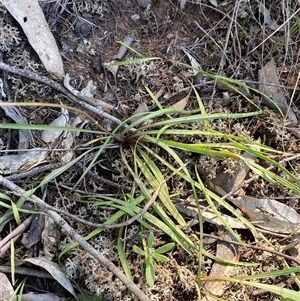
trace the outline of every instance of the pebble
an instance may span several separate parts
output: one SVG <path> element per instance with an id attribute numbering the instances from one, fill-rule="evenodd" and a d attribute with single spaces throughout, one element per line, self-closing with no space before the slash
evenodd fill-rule
<path id="1" fill-rule="evenodd" d="M 131 20 L 135 22 L 139 20 L 140 20 L 140 15 L 138 14 L 134 14 L 130 17 L 131 19 Z"/>

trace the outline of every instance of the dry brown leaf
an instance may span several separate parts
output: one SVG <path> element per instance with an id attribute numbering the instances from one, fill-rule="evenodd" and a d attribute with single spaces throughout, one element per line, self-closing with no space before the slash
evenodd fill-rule
<path id="1" fill-rule="evenodd" d="M 198 212 L 195 199 L 188 198 L 187 200 L 178 200 L 174 201 L 174 203 L 179 212 L 189 217 L 195 218 L 198 216 Z M 216 225 L 221 226 L 223 226 L 223 224 L 217 216 L 212 212 L 208 209 L 209 210 L 205 210 L 201 211 L 201 213 L 203 221 Z M 223 213 L 219 213 L 223 216 L 222 217 L 231 228 L 238 229 L 247 229 L 247 227 L 240 221 L 236 218 L 227 215 Z"/>
<path id="2" fill-rule="evenodd" d="M 62 298 L 57 295 L 50 293 L 45 293 L 41 294 L 35 293 L 29 293 L 25 294 L 22 294 L 22 301 L 64 301 L 68 300 L 66 298 Z"/>
<path id="3" fill-rule="evenodd" d="M 53 220 L 53 219 L 48 216 L 46 216 L 44 220 L 43 228 L 41 235 L 41 240 L 43 244 L 43 252 L 48 260 L 52 260 L 55 254 L 56 254 L 57 248 L 61 238 L 61 230 Z"/>
<path id="4" fill-rule="evenodd" d="M 190 61 L 190 63 L 193 68 L 197 68 L 201 69 L 201 66 L 200 65 L 194 57 L 184 48 L 182 49 L 185 54 L 186 54 Z M 197 75 L 198 71 L 194 69 L 193 70 L 194 75 Z"/>
<path id="5" fill-rule="evenodd" d="M 280 83 L 277 74 L 275 62 L 272 58 L 262 69 L 260 69 L 258 73 L 259 77 L 259 82 L 263 82 L 259 86 L 260 91 L 264 93 L 271 98 L 272 98 L 273 102 L 266 98 L 263 98 L 263 103 L 272 109 L 278 110 L 278 106 L 284 115 L 286 113 L 289 120 L 294 123 L 298 122 L 296 115 L 288 105 L 283 90 L 280 86 Z"/>
<path id="6" fill-rule="evenodd" d="M 62 134 L 65 131 L 57 130 L 44 130 L 42 133 L 41 137 L 44 142 L 49 143 L 55 142 Z M 50 125 L 55 126 L 62 126 L 60 127 L 68 126 L 69 118 L 69 114 L 68 110 L 62 107 L 61 110 L 61 114 L 55 119 L 50 123 Z"/>
<path id="7" fill-rule="evenodd" d="M 18 107 L 12 106 L 5 107 L 7 106 L 2 106 L 2 108 L 5 112 L 7 116 L 11 118 L 12 120 L 18 124 L 28 124 L 26 117 L 24 117 Z M 19 130 L 19 138 L 18 149 L 28 149 L 30 145 L 34 145 L 34 139 L 31 130 Z M 1 90 L 0 93 L 1 95 Z"/>
<path id="8" fill-rule="evenodd" d="M 55 40 L 47 23 L 42 10 L 37 0 L 23 1 L 25 0 L 0 0 L 10 13 L 19 23 L 28 39 L 29 42 L 38 55 L 47 71 L 53 76 L 61 80 L 64 76 L 64 71 L 61 56 Z"/>
<path id="9" fill-rule="evenodd" d="M 3 301 L 10 300 L 10 297 L 13 295 L 14 291 L 14 290 L 9 280 L 5 274 L 1 273 L 0 274 L 0 301 Z M 14 301 L 17 299 L 15 298 L 12 300 Z"/>
<path id="10" fill-rule="evenodd" d="M 184 110 L 189 100 L 191 94 L 192 88 L 189 93 L 184 98 L 172 105 L 169 107 L 171 108 L 180 110 Z"/>
<path id="11" fill-rule="evenodd" d="M 41 237 L 41 233 L 43 229 L 44 225 L 44 222 L 45 216 L 41 214 L 39 215 L 34 215 L 34 216 L 31 222 L 30 229 L 26 235 L 24 233 L 21 241 L 24 246 L 28 249 L 35 244 L 39 242 Z"/>
<path id="12" fill-rule="evenodd" d="M 251 197 L 245 196 L 244 197 L 232 198 L 227 198 L 236 206 L 256 225 L 266 230 L 278 233 L 289 234 L 300 230 L 300 215 L 292 208 L 286 205 L 275 200 L 269 199 L 259 199 Z"/>
<path id="13" fill-rule="evenodd" d="M 212 189 L 217 193 L 223 196 L 224 195 L 232 191 L 235 192 L 241 185 L 245 179 L 250 169 L 246 163 L 244 163 L 239 171 L 234 175 L 228 175 L 230 174 L 224 172 L 222 173 L 218 173 L 216 177 L 213 179 L 209 181 L 209 185 L 211 189 Z M 251 154 L 247 152 L 246 152 L 242 155 L 245 159 L 249 160 L 253 160 L 256 158 Z"/>
<path id="14" fill-rule="evenodd" d="M 300 139 L 300 128 L 287 128 L 288 131 L 292 134 L 299 139 Z"/>
<path id="15" fill-rule="evenodd" d="M 136 110 L 133 113 L 131 118 L 131 122 L 135 122 L 136 121 L 143 116 L 141 116 L 141 113 L 145 113 L 149 111 L 149 110 L 146 104 L 142 102 L 143 103 L 140 103 Z"/>
<path id="16" fill-rule="evenodd" d="M 79 301 L 79 300 L 76 294 L 70 281 L 65 275 L 59 265 L 46 259 L 40 258 L 27 258 L 22 261 L 24 262 L 29 262 L 37 266 L 44 268 L 47 272 L 51 274 L 51 276 L 67 290 L 71 293 L 76 300 Z"/>
<path id="17" fill-rule="evenodd" d="M 263 229 L 274 232 L 288 234 L 300 229 L 300 215 L 295 210 L 288 206 L 275 200 L 267 199 L 258 199 L 246 196 L 236 198 L 230 197 L 226 198 L 237 207 L 256 225 Z M 218 174 L 216 177 L 209 182 L 209 186 L 217 193 L 223 196 L 231 191 L 235 191 L 237 187 L 242 184 L 249 170 L 248 166 L 245 165 L 236 175 L 230 175 L 223 173 Z M 250 160 L 255 159 L 250 153 L 244 153 L 243 156 Z"/>
<path id="18" fill-rule="evenodd" d="M 13 155 L 9 155 L 1 156 L 0 159 L 0 173 L 6 175 L 18 172 L 24 172 L 29 170 L 45 161 L 47 157 L 49 151 L 48 150 L 38 149 L 32 149 L 28 152 L 22 153 L 23 154 Z"/>
<path id="19" fill-rule="evenodd" d="M 217 245 L 216 257 L 220 258 L 224 260 L 228 260 L 233 261 L 238 259 L 238 246 L 228 243 L 224 241 L 219 241 Z M 209 275 L 209 277 L 221 277 L 230 276 L 231 270 L 236 267 L 216 262 L 213 265 Z M 208 293 L 219 297 L 223 295 L 225 288 L 225 281 L 210 281 L 205 283 L 204 288 Z M 235 240 L 229 232 L 225 232 L 221 234 L 222 239 L 227 240 Z M 216 299 L 206 296 L 203 297 L 202 301 L 211 301 Z"/>

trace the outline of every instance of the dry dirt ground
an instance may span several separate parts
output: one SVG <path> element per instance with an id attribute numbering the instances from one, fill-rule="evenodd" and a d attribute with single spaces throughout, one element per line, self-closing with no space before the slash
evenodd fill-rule
<path id="1" fill-rule="evenodd" d="M 128 119 L 143 102 L 150 110 L 156 107 L 145 89 L 145 85 L 157 96 L 163 106 L 167 107 L 186 97 L 192 82 L 196 85 L 208 112 L 246 112 L 253 110 L 254 106 L 223 86 L 198 74 L 179 63 L 191 64 L 191 56 L 198 64 L 199 68 L 211 73 L 241 80 L 254 88 L 258 88 L 258 72 L 269 60 L 274 60 L 279 81 L 287 99 L 293 98 L 291 108 L 299 120 L 299 86 L 295 88 L 300 65 L 299 55 L 299 3 L 295 1 L 230 1 L 186 1 L 101 0 L 70 1 L 61 0 L 57 1 L 41 1 L 42 8 L 62 55 L 65 69 L 71 79 L 71 85 L 78 90 L 84 89 L 91 79 L 96 86 L 95 97 L 118 107 L 118 111 L 108 112 L 121 120 Z M 111 213 L 109 209 L 100 211 L 91 205 L 78 202 L 88 194 L 105 194 L 110 196 L 121 195 L 124 187 L 131 187 L 132 180 L 129 174 L 120 164 L 119 153 L 114 149 L 110 149 L 105 154 L 75 192 L 71 191 L 87 163 L 83 161 L 77 167 L 73 167 L 49 184 L 45 199 L 54 206 L 68 211 L 92 222 L 104 222 Z M 131 253 L 129 243 L 126 250 L 134 280 L 152 300 L 199 300 L 194 280 L 197 274 L 197 256 L 187 256 L 181 249 L 171 254 L 169 263 L 155 263 L 157 282 L 152 288 L 147 287 L 142 272 L 142 259 Z M 265 108 L 262 115 L 238 125 L 228 122 L 216 122 L 215 129 L 238 135 L 262 139 L 263 143 L 280 150 L 299 154 L 299 138 L 286 131 L 283 118 L 261 102 L 261 97 L 254 92 L 244 91 L 255 105 Z M 131 296 L 122 283 L 106 270 L 100 268 L 93 258 L 77 247 L 63 256 L 62 263 L 76 287 L 103 296 L 103 300 L 131 300 Z M 1 8 L 2 26 L 9 23 L 17 38 L 6 50 L 0 40 L 3 63 L 48 76 L 15 21 Z M 43 102 L 58 103 L 66 98 L 49 86 L 16 75 L 2 73 L 1 77 L 6 79 L 12 100 L 22 102 L 33 99 Z M 284 202 L 299 211 L 298 199 L 287 189 L 276 183 L 270 184 L 260 179 L 245 188 L 246 194 L 256 197 L 282 197 Z M 147 62 L 120 66 L 116 78 L 104 65 L 116 59 L 121 43 L 127 36 L 133 39 L 131 47 L 145 58 L 156 57 L 160 59 Z M 120 267 L 116 246 L 117 231 L 107 230 L 92 239 L 91 243 Z M 271 295 L 229 284 L 220 297 L 226 300 L 276 300 Z M 21 111 L 29 123 L 48 124 L 60 114 L 60 109 L 40 107 L 21 107 Z M 240 251 L 240 261 L 258 261 L 264 263 L 256 272 L 282 268 L 282 262 L 275 257 L 260 251 Z M 47 280 L 36 281 L 35 276 L 30 276 L 25 291 L 47 291 L 67 296 L 57 283 Z M 0 135 L 4 150 L 17 150 L 17 132 L 2 129 Z M 20 243 L 16 244 L 16 258 L 36 256 L 42 248 L 39 241 L 28 249 Z M 200 168 L 208 180 L 217 175 L 218 169 L 209 157 L 199 161 Z M 15 179 L 15 183 L 26 189 L 33 187 L 45 176 L 44 172 L 21 179 Z M 81 146 L 97 137 L 90 133 L 82 133 L 71 147 Z M 71 241 L 68 236 L 62 234 L 58 248 L 51 251 L 56 255 L 53 260 L 57 261 L 57 254 Z M 81 235 L 89 235 L 91 228 L 69 220 Z M 184 190 L 184 183 L 170 182 L 170 194 Z M 246 230 L 239 233 L 245 242 L 251 243 L 255 238 Z M 212 263 L 210 259 L 204 258 L 202 273 L 209 273 Z M 106 120 L 94 116 L 108 131 L 115 126 Z M 127 51 L 122 60 L 128 60 L 140 57 L 133 51 Z M 205 222 L 203 230 L 207 233 L 215 233 L 216 227 Z M 156 246 L 171 241 L 158 233 L 156 240 Z M 35 145 L 45 147 L 38 132 L 34 132 Z M 192 93 L 187 109 L 196 109 L 197 105 Z M 57 162 L 58 153 L 53 153 L 47 160 L 49 165 Z M 300 168 L 296 161 L 289 166 L 299 176 Z M 206 248 L 215 253 L 215 242 L 207 242 Z M 9 118 L 1 111 L 0 116 L 2 123 L 8 122 Z M 2 238 L 10 231 L 8 226 L 1 228 Z M 138 224 L 129 229 L 128 237 L 137 231 Z M 237 274 L 251 273 L 250 269 L 238 270 Z M 5 264 L 10 260 L 3 256 L 0 263 Z M 293 32 L 291 28 L 297 22 L 298 26 Z M 197 226 L 190 231 L 199 231 Z M 83 148 L 75 154 L 83 153 Z M 86 127 L 94 129 L 89 123 Z M 43 195 L 43 189 L 38 194 Z"/>

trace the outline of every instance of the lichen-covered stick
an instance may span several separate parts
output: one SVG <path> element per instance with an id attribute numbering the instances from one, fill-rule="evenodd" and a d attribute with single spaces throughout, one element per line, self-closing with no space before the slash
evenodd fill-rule
<path id="1" fill-rule="evenodd" d="M 75 240 L 80 244 L 82 248 L 88 252 L 98 260 L 102 264 L 124 283 L 125 286 L 141 301 L 151 301 L 151 299 L 144 294 L 138 287 L 138 286 L 128 279 L 124 273 L 116 266 L 109 260 L 95 249 L 80 235 L 76 231 L 57 213 L 49 209 L 44 206 L 45 203 L 39 198 L 33 195 L 29 197 L 33 204 L 38 206 L 40 210 L 46 213 L 65 231 Z M 14 192 L 18 194 L 22 195 L 26 192 L 12 182 L 6 179 L 0 175 L 0 185 L 2 185 Z"/>

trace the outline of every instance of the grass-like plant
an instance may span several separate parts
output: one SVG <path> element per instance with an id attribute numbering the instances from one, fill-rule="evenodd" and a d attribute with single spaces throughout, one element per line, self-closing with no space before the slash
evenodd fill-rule
<path id="1" fill-rule="evenodd" d="M 174 247 L 175 243 L 169 243 L 162 246 L 156 249 L 155 249 L 153 245 L 154 241 L 154 235 L 151 231 L 146 242 L 146 237 L 142 237 L 142 241 L 143 249 L 142 249 L 135 245 L 133 247 L 133 251 L 138 254 L 144 257 L 145 261 L 146 269 L 145 267 L 146 273 L 146 279 L 149 286 L 153 286 L 155 281 L 155 271 L 153 261 L 154 259 L 157 260 L 164 262 L 168 262 L 169 258 L 163 254 L 168 252 L 169 251 Z"/>
<path id="2" fill-rule="evenodd" d="M 192 110 L 180 110 L 172 108 L 164 108 L 147 87 L 145 87 L 156 106 L 157 110 L 136 115 L 126 120 L 116 127 L 112 133 L 100 131 L 93 131 L 102 137 L 97 140 L 100 145 L 93 159 L 77 183 L 83 179 L 88 171 L 106 150 L 107 145 L 112 144 L 119 146 L 120 159 L 133 179 L 131 190 L 123 193 L 118 197 L 98 195 L 89 196 L 89 201 L 93 202 L 94 206 L 109 206 L 117 210 L 105 223 L 109 225 L 115 223 L 120 219 L 138 214 L 142 209 L 144 203 L 149 201 L 159 185 L 157 200 L 152 204 L 152 208 L 137 220 L 140 226 L 151 231 L 155 228 L 169 236 L 171 243 L 152 252 L 154 236 L 152 231 L 147 244 L 144 239 L 143 250 L 135 245 L 133 251 L 146 257 L 146 277 L 149 285 L 154 284 L 155 264 L 152 259 L 165 260 L 165 255 L 160 254 L 168 251 L 174 245 L 178 248 L 182 248 L 188 255 L 198 254 L 199 260 L 198 274 L 201 275 L 201 258 L 206 256 L 227 264 L 244 265 L 256 265 L 256 263 L 247 263 L 228 261 L 216 257 L 208 251 L 204 250 L 200 240 L 199 244 L 195 243 L 183 229 L 186 225 L 185 219 L 175 206 L 172 198 L 181 194 L 192 194 L 197 201 L 200 197 L 206 200 L 211 209 L 231 234 L 243 245 L 241 239 L 231 228 L 218 209 L 223 207 L 229 210 L 249 228 L 266 241 L 268 241 L 260 231 L 212 190 L 208 189 L 205 185 L 205 179 L 198 173 L 197 162 L 183 160 L 184 156 L 198 156 L 215 157 L 221 160 L 230 159 L 242 162 L 251 169 L 253 173 L 261 177 L 268 182 L 278 182 L 293 191 L 296 195 L 300 195 L 300 182 L 298 178 L 271 157 L 275 155 L 287 155 L 282 152 L 242 136 L 236 136 L 213 129 L 211 125 L 215 120 L 235 120 L 255 117 L 262 113 L 258 109 L 245 113 L 207 113 L 200 97 L 194 88 L 195 96 L 194 101 L 199 107 Z M 82 154 L 63 167 L 52 172 L 41 181 L 38 187 L 45 185 L 64 172 L 82 158 L 86 154 Z M 26 129 L 45 129 L 93 132 L 92 130 L 39 125 L 11 125 L 13 128 Z M 118 238 L 118 250 L 122 266 L 128 278 L 132 279 L 130 263 L 126 257 L 124 247 Z M 297 301 L 299 296 L 290 290 L 279 290 L 272 286 L 265 285 L 263 289 Z M 275 166 L 282 173 L 280 175 L 241 155 L 246 151 L 269 165 Z M 228 87 L 237 92 L 237 87 L 246 85 L 237 81 L 221 78 L 222 84 L 226 83 Z M 177 195 L 171 194 L 169 184 L 173 180 L 183 185 L 184 191 L 178 191 Z M 251 277 L 246 278 L 231 278 L 226 280 L 259 287 L 260 284 L 248 281 Z M 89 239 L 104 231 L 103 227 L 97 227 L 85 239 Z M 61 252 L 60 257 L 78 245 L 75 241 Z M 198 207 L 200 236 L 203 236 L 200 205 Z M 287 269 L 281 271 L 277 271 L 276 275 L 298 272 L 298 270 Z M 13 216 L 18 220 L 17 207 L 12 205 Z M 254 278 L 271 277 L 275 274 L 263 274 Z M 122 237 L 123 227 L 119 231 L 119 238 Z M 10 125 L 1 125 L 7 129 Z M 197 275 L 195 275 L 195 284 L 197 284 Z M 36 191 L 36 186 L 30 193 Z"/>

